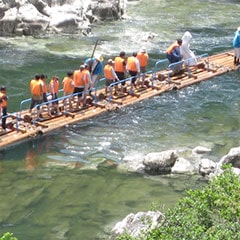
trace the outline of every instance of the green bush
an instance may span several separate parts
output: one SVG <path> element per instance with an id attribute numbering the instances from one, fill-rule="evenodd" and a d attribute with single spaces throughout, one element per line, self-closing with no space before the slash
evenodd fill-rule
<path id="1" fill-rule="evenodd" d="M 1 240 L 19 240 L 15 237 L 14 237 L 12 233 L 6 232 L 8 233 L 3 234 L 3 235 L 0 239 Z"/>
<path id="2" fill-rule="evenodd" d="M 239 176 L 233 174 L 230 167 L 226 167 L 225 172 L 207 184 L 203 189 L 195 190 L 190 190 L 186 192 L 187 196 L 180 200 L 174 208 L 167 210 L 164 221 L 160 223 L 156 229 L 150 230 L 137 239 L 154 240 L 158 240 L 162 239 L 167 240 L 192 240 L 196 239 L 209 240 L 223 240 L 221 239 L 229 240 L 240 239 L 240 182 Z M 116 239 L 127 240 L 135 239 L 126 234 Z"/>

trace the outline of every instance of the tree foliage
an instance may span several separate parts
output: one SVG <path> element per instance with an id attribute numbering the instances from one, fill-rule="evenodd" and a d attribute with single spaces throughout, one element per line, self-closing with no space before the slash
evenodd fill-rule
<path id="1" fill-rule="evenodd" d="M 19 240 L 15 237 L 14 237 L 12 233 L 7 232 L 3 234 L 4 235 L 0 237 L 0 240 Z"/>
<path id="2" fill-rule="evenodd" d="M 240 182 L 239 176 L 237 176 L 232 172 L 230 167 L 226 167 L 224 173 L 210 181 L 203 189 L 193 190 L 188 190 L 185 197 L 180 200 L 174 208 L 167 210 L 164 221 L 160 223 L 158 227 L 153 230 L 150 230 L 142 236 L 140 236 L 136 239 L 154 240 L 158 240 L 162 239 L 167 240 L 178 240 L 176 239 L 189 240 L 200 239 L 205 240 L 240 239 Z M 118 238 L 122 240 L 130 240 L 135 239 L 126 234 Z"/>

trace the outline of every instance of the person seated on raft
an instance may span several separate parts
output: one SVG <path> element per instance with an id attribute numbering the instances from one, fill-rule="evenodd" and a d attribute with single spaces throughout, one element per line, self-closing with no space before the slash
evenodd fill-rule
<path id="1" fill-rule="evenodd" d="M 169 61 L 170 64 L 176 63 L 181 61 L 182 59 L 182 57 L 180 51 L 180 47 L 182 44 L 182 39 L 178 39 L 168 47 L 166 51 L 166 56 Z M 171 67 L 171 69 L 174 73 L 178 73 L 181 69 L 182 71 L 182 62 Z"/>

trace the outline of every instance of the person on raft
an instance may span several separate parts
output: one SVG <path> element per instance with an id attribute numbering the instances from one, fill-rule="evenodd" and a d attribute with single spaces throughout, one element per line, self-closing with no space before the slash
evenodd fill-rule
<path id="1" fill-rule="evenodd" d="M 193 51 L 191 50 L 190 49 L 190 41 L 192 40 L 192 36 L 190 32 L 188 31 L 186 31 L 183 36 L 182 39 L 182 43 L 180 47 L 180 53 L 182 57 L 182 61 L 183 59 L 185 63 L 185 65 L 190 66 L 196 66 L 197 64 L 197 60 L 195 55 Z"/>
<path id="2" fill-rule="evenodd" d="M 168 47 L 166 51 L 166 56 L 169 61 L 170 64 L 177 63 L 181 61 L 182 59 L 181 53 L 180 52 L 180 48 L 182 44 L 182 39 L 178 39 Z M 173 66 L 171 66 L 171 70 L 175 73 L 178 73 L 182 68 L 182 63 L 180 63 Z"/>
<path id="3" fill-rule="evenodd" d="M 180 47 L 182 44 L 182 39 L 177 39 L 177 41 L 176 41 L 169 46 L 166 51 L 166 56 L 170 63 L 170 64 L 178 62 L 182 60 L 182 57 L 180 51 Z"/>
<path id="4" fill-rule="evenodd" d="M 233 42 L 234 54 L 234 65 L 239 65 L 240 55 L 240 25 L 237 30 L 234 34 Z"/>
<path id="5" fill-rule="evenodd" d="M 98 54 L 97 53 L 95 57 L 86 59 L 84 63 L 87 67 L 91 75 L 91 85 L 92 83 L 91 89 L 95 89 L 96 88 L 99 81 L 103 73 L 103 63 L 102 63 L 104 59 L 103 59 L 102 55 Z M 91 94 L 91 90 L 89 93 Z"/>
<path id="6" fill-rule="evenodd" d="M 6 88 L 5 86 L 1 86 L 0 91 L 0 118 L 2 118 L 2 130 L 5 131 L 6 131 L 6 125 L 7 111 L 8 97 L 6 92 Z"/>

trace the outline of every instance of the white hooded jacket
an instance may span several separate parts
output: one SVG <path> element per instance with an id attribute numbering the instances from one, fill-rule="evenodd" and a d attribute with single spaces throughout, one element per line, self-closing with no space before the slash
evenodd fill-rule
<path id="1" fill-rule="evenodd" d="M 182 56 L 182 59 L 186 61 L 186 65 L 190 66 L 197 65 L 197 60 L 195 54 L 190 49 L 190 41 L 192 40 L 192 36 L 190 32 L 188 31 L 186 31 L 183 36 L 182 39 L 182 44 L 180 48 L 180 52 Z"/>

